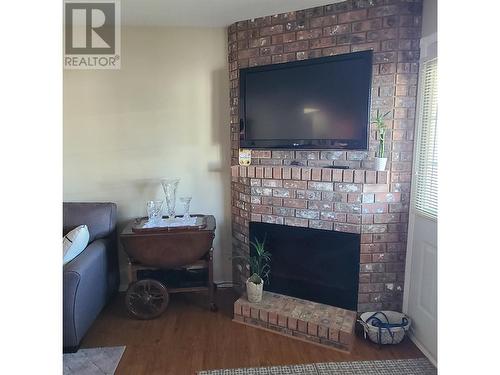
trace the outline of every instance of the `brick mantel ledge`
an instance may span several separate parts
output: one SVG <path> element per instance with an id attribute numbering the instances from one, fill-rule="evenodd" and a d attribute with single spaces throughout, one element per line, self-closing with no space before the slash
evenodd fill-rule
<path id="1" fill-rule="evenodd" d="M 340 182 L 362 184 L 389 184 L 389 171 L 376 171 L 364 169 L 341 169 L 297 166 L 241 166 L 237 165 L 231 167 L 231 173 L 232 177 L 242 177 L 262 179 L 289 180 L 314 181 L 333 182 Z"/>

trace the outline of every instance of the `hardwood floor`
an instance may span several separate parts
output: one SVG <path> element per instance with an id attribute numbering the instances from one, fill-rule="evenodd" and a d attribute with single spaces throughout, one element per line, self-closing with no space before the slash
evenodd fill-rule
<path id="1" fill-rule="evenodd" d="M 351 355 L 341 352 L 298 341 L 272 333 L 234 323 L 232 321 L 232 302 L 237 298 L 230 289 L 217 291 L 218 313 L 209 312 L 206 305 L 206 296 L 202 294 L 173 295 L 167 310 L 160 318 L 148 321 L 135 320 L 128 317 L 124 304 L 124 295 L 120 294 L 106 307 L 83 340 L 81 348 L 125 345 L 126 349 L 116 373 L 137 375 L 148 374 L 195 374 L 198 370 L 211 369 L 309 363 L 317 362 L 412 358 L 424 356 L 407 337 L 400 345 L 379 347 L 365 340 L 359 331 Z"/>

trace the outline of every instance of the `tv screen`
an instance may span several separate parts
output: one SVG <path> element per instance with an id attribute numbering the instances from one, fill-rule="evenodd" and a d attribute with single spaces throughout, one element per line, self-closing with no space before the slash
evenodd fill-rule
<path id="1" fill-rule="evenodd" d="M 368 146 L 368 138 L 371 82 L 372 76 L 372 50 L 307 60 L 248 68 L 240 70 L 240 146 L 250 148 L 325 148 L 366 150 Z"/>

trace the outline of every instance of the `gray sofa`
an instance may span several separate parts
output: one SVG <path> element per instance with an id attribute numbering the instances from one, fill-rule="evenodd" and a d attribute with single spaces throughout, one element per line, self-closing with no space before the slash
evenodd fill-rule
<path id="1" fill-rule="evenodd" d="M 117 292 L 119 284 L 119 274 L 117 250 L 116 215 L 116 203 L 73 203 L 68 202 L 63 204 L 63 236 L 79 225 L 84 224 L 88 226 L 90 237 L 89 243 L 86 249 L 74 259 L 65 265 L 63 269 L 63 351 L 72 352 L 77 350 L 82 339 L 96 318 L 110 298 Z"/>

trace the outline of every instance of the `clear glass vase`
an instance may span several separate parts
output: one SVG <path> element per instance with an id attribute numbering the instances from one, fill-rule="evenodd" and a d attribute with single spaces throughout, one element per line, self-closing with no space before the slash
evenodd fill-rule
<path id="1" fill-rule="evenodd" d="M 176 195 L 177 187 L 181 179 L 175 178 L 177 179 L 162 179 L 161 182 L 165 194 L 166 200 L 166 204 L 167 214 L 170 220 L 175 218 L 175 213 Z"/>
<path id="2" fill-rule="evenodd" d="M 148 217 L 148 223 L 153 226 L 159 224 L 161 221 L 162 216 L 163 200 L 153 200 L 147 202 L 146 206 Z"/>
<path id="3" fill-rule="evenodd" d="M 179 199 L 182 204 L 183 214 L 183 220 L 186 221 L 190 219 L 189 208 L 190 210 L 190 204 L 192 197 L 180 197 Z"/>

